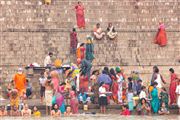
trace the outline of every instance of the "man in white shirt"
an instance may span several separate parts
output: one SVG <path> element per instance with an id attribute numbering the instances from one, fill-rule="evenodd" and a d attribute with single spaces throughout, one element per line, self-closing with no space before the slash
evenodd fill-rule
<path id="1" fill-rule="evenodd" d="M 106 90 L 105 86 L 103 85 L 106 85 L 102 82 L 100 83 L 99 92 L 99 101 L 100 109 L 101 113 L 105 114 L 106 110 L 107 103 Z"/>
<path id="2" fill-rule="evenodd" d="M 45 57 L 44 62 L 44 67 L 46 67 L 52 65 L 52 63 L 51 59 L 53 55 L 53 53 L 51 51 L 48 55 L 48 56 Z"/>
<path id="3" fill-rule="evenodd" d="M 142 86 L 141 91 L 139 95 L 139 99 L 145 98 L 146 100 L 146 87 L 144 86 Z"/>

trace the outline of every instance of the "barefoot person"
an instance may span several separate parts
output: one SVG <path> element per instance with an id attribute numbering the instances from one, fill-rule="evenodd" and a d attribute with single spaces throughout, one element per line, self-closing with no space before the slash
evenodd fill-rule
<path id="1" fill-rule="evenodd" d="M 66 111 L 64 114 L 66 116 L 72 116 L 73 112 L 72 114 L 71 107 L 69 106 L 67 106 Z"/>
<path id="2" fill-rule="evenodd" d="M 41 113 L 35 105 L 33 108 L 33 116 L 36 117 L 41 117 Z"/>
<path id="3" fill-rule="evenodd" d="M 22 100 L 23 98 L 23 97 L 26 92 L 26 77 L 23 73 L 23 69 L 21 68 L 19 68 L 17 73 L 16 73 L 14 77 L 14 81 L 15 89 L 19 90 L 18 91 L 18 94 Z"/>
<path id="4" fill-rule="evenodd" d="M 12 108 L 10 112 L 10 115 L 13 116 L 20 116 L 21 115 L 19 111 L 17 106 L 13 106 L 10 108 Z"/>
<path id="5" fill-rule="evenodd" d="M 39 77 L 40 89 L 41 103 L 43 103 L 45 96 L 45 84 L 47 79 L 44 74 L 44 72 L 42 72 L 41 75 L 40 79 Z"/>
<path id="6" fill-rule="evenodd" d="M 79 0 L 76 6 L 75 5 L 75 10 L 76 14 L 77 24 L 78 28 L 83 28 L 84 30 L 85 26 L 85 22 L 84 11 L 85 10 L 84 7 L 80 1 Z"/>
<path id="7" fill-rule="evenodd" d="M 109 23 L 108 26 L 107 31 L 107 35 L 111 41 L 112 40 L 115 39 L 117 35 L 117 31 L 116 33 L 115 28 L 112 24 L 113 23 Z"/>
<path id="8" fill-rule="evenodd" d="M 101 113 L 105 114 L 106 112 L 107 101 L 106 90 L 104 82 L 102 82 L 100 83 L 99 92 L 99 102 Z"/>
<path id="9" fill-rule="evenodd" d="M 169 113 L 168 109 L 166 107 L 165 103 L 163 102 L 159 111 L 158 110 L 159 115 L 168 115 Z"/>
<path id="10" fill-rule="evenodd" d="M 178 84 L 176 88 L 177 99 L 177 103 L 179 110 L 179 115 L 180 113 L 180 81 L 179 79 Z"/>
<path id="11" fill-rule="evenodd" d="M 45 84 L 45 97 L 46 111 L 46 115 L 50 114 L 49 113 L 49 111 L 51 111 L 52 104 L 53 90 L 53 83 L 51 81 L 51 77 L 48 77 Z"/>
<path id="12" fill-rule="evenodd" d="M 178 80 L 177 82 L 178 79 L 176 74 L 173 68 L 170 68 L 169 71 L 171 76 L 171 80 L 169 89 L 170 101 L 170 105 L 175 105 L 176 103 L 176 91 L 175 93 L 177 84 Z"/>
<path id="13" fill-rule="evenodd" d="M 2 106 L 0 110 L 0 117 L 7 116 L 7 112 L 5 108 L 5 106 Z"/>
<path id="14" fill-rule="evenodd" d="M 28 105 L 26 103 L 23 107 L 23 111 L 22 109 L 21 114 L 23 116 L 30 117 L 31 115 L 31 110 L 30 110 Z"/>
<path id="15" fill-rule="evenodd" d="M 56 117 L 60 117 L 61 115 L 61 110 L 60 112 L 58 104 L 54 104 L 51 111 L 51 116 Z"/>
<path id="16" fill-rule="evenodd" d="M 165 26 L 160 20 L 159 25 L 158 31 L 155 38 L 154 43 L 160 45 L 158 46 L 163 47 L 167 45 L 167 38 L 165 28 Z"/>
<path id="17" fill-rule="evenodd" d="M 93 31 L 94 37 L 98 40 L 100 40 L 104 37 L 105 33 L 103 32 L 101 26 L 100 28 L 100 23 L 97 23 L 95 28 L 94 29 L 94 33 Z"/>

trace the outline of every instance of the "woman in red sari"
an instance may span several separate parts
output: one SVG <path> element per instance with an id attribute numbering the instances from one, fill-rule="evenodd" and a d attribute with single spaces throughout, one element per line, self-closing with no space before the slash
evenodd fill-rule
<path id="1" fill-rule="evenodd" d="M 76 53 L 77 46 L 78 42 L 77 37 L 77 33 L 75 28 L 73 28 L 71 33 L 70 34 L 70 48 L 71 48 L 70 52 L 74 54 L 75 53 Z"/>
<path id="2" fill-rule="evenodd" d="M 165 29 L 165 25 L 161 22 L 159 24 L 158 32 L 157 32 L 155 40 L 154 39 L 155 44 L 157 44 L 162 47 L 165 46 L 166 46 L 167 42 L 167 38 Z"/>
<path id="3" fill-rule="evenodd" d="M 116 74 L 114 69 L 112 67 L 110 70 L 110 76 L 113 82 L 111 88 L 112 94 L 112 98 L 115 103 L 118 103 L 118 86 Z"/>
<path id="4" fill-rule="evenodd" d="M 80 28 L 85 28 L 85 23 L 84 12 L 84 8 L 82 4 L 80 3 L 82 2 L 77 2 L 79 3 L 75 6 L 76 14 L 77 22 L 77 26 Z"/>
<path id="5" fill-rule="evenodd" d="M 177 81 L 178 79 L 175 73 L 174 74 L 174 69 L 172 68 L 169 69 L 171 76 L 171 80 L 169 89 L 170 99 L 170 104 L 172 105 L 176 104 L 176 93 L 175 90 L 176 92 Z"/>
<path id="6" fill-rule="evenodd" d="M 85 93 L 86 92 L 88 91 L 88 77 L 83 75 L 81 76 L 80 77 L 80 90 L 83 89 Z"/>

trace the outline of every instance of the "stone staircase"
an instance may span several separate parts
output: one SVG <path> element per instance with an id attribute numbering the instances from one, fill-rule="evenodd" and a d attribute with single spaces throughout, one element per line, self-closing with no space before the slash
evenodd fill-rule
<path id="1" fill-rule="evenodd" d="M 108 22 L 112 22 L 118 33 L 118 37 L 116 41 L 111 41 L 105 38 L 101 41 L 94 41 L 95 45 L 95 54 L 96 58 L 93 64 L 93 69 L 101 68 L 104 66 L 109 66 L 111 67 L 119 65 L 123 67 L 128 75 L 133 70 L 138 70 L 141 74 L 142 78 L 146 80 L 150 79 L 150 75 L 153 65 L 159 65 L 161 72 L 166 79 L 169 79 L 168 68 L 173 66 L 177 72 L 180 73 L 179 61 L 180 57 L 180 26 L 179 22 L 180 0 L 87 0 L 82 2 L 85 6 L 86 30 L 78 30 L 78 38 L 79 42 L 85 42 L 86 36 L 90 34 L 94 26 L 99 21 L 104 31 L 106 29 Z M 69 33 L 72 27 L 76 26 L 76 17 L 73 8 L 77 1 L 73 0 L 52 0 L 52 4 L 48 6 L 43 4 L 42 0 L 0 0 L 0 8 L 2 12 L 0 14 L 0 45 L 1 43 L 0 52 L 0 65 L 3 69 L 3 71 L 8 71 L 9 75 L 8 80 L 11 79 L 18 66 L 25 66 L 33 62 L 36 62 L 42 65 L 43 64 L 43 60 L 48 51 L 53 51 L 57 57 L 62 59 L 66 62 L 70 61 L 74 58 L 70 55 L 69 46 L 70 46 Z M 162 20 L 165 24 L 167 28 L 168 44 L 166 47 L 161 48 L 152 43 L 157 30 L 159 20 Z"/>

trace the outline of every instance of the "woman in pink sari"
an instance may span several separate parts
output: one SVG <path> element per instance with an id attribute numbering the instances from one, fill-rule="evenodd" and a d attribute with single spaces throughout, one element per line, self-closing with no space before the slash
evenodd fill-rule
<path id="1" fill-rule="evenodd" d="M 169 89 L 170 99 L 170 104 L 172 105 L 176 104 L 176 93 L 175 90 L 176 92 L 177 81 L 178 79 L 175 73 L 174 74 L 174 69 L 172 68 L 169 69 L 171 76 L 171 80 Z"/>
<path id="2" fill-rule="evenodd" d="M 79 105 L 77 97 L 75 88 L 73 86 L 72 89 L 70 92 L 70 99 L 71 97 L 70 101 L 70 105 L 72 109 L 72 113 L 74 114 L 78 114 L 78 105 Z"/>
<path id="3" fill-rule="evenodd" d="M 79 3 L 75 6 L 76 14 L 77 22 L 77 26 L 80 28 L 85 28 L 85 23 L 84 12 L 84 8 L 82 4 L 80 3 L 82 2 L 77 2 Z"/>
<path id="4" fill-rule="evenodd" d="M 52 81 L 54 88 L 55 91 L 58 90 L 59 84 L 59 76 L 57 71 L 53 71 L 50 73 Z"/>

